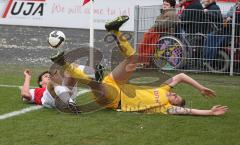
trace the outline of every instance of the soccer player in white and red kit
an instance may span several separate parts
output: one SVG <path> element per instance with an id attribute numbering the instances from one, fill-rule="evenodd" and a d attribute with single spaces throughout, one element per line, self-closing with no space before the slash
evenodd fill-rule
<path id="1" fill-rule="evenodd" d="M 56 106 L 56 99 L 55 99 L 57 95 L 66 94 L 72 94 L 68 96 L 70 97 L 68 98 L 75 99 L 77 95 L 77 89 L 76 85 L 72 85 L 74 86 L 70 88 L 64 85 L 64 83 L 59 83 L 60 85 L 53 84 L 50 77 L 50 73 L 49 71 L 45 71 L 43 72 L 39 75 L 37 83 L 38 83 L 39 87 L 32 89 L 30 89 L 30 86 L 31 74 L 30 70 L 25 70 L 24 73 L 24 83 L 21 90 L 21 95 L 24 101 L 38 105 L 43 105 L 44 107 L 51 108 L 55 108 Z"/>

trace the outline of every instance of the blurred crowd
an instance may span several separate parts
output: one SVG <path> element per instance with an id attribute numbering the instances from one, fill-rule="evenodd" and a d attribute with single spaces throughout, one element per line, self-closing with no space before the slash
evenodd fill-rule
<path id="1" fill-rule="evenodd" d="M 163 0 L 163 3 L 160 15 L 156 19 L 154 24 L 144 35 L 143 39 L 138 47 L 139 52 L 140 56 L 140 61 L 146 63 L 146 64 L 150 63 L 149 55 L 153 53 L 156 48 L 156 44 L 160 37 L 167 35 L 173 35 L 179 39 L 183 34 L 189 35 L 202 34 L 206 36 L 206 38 L 202 44 L 204 52 L 204 58 L 209 59 L 214 59 L 217 52 L 218 48 L 228 45 L 232 37 L 232 30 L 234 30 L 235 42 L 239 42 L 240 30 L 240 0 L 234 5 L 230 8 L 226 14 L 222 14 L 222 12 L 219 6 L 215 0 L 179 0 L 178 5 L 175 0 Z M 233 25 L 236 29 L 232 29 Z M 232 24 L 233 21 L 235 25 Z"/>

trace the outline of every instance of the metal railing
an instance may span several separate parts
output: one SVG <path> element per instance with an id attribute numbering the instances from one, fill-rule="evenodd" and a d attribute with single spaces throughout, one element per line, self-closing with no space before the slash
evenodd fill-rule
<path id="1" fill-rule="evenodd" d="M 160 68 L 164 70 L 172 70 L 191 71 L 198 72 L 219 73 L 232 75 L 235 74 L 240 74 L 240 19 L 240 12 L 234 10 L 231 16 L 231 20 L 226 18 L 226 12 L 205 10 L 186 10 L 182 11 L 177 9 L 162 10 L 162 6 L 143 6 L 145 7 L 135 6 L 135 38 L 134 45 L 138 52 L 140 62 L 144 64 L 145 68 L 151 69 Z M 163 60 L 167 60 L 167 64 L 162 65 Z"/>

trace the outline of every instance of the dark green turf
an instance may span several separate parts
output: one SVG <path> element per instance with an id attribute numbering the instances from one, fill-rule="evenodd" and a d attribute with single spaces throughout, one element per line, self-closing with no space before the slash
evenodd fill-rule
<path id="1" fill-rule="evenodd" d="M 96 112 L 78 116 L 61 113 L 52 109 L 42 109 L 0 121 L 0 145 L 96 145 L 94 144 L 103 145 L 240 145 L 240 122 L 240 77 L 236 76 L 232 77 L 219 75 L 200 75 L 192 74 L 193 77 L 199 80 L 205 85 L 215 90 L 218 97 L 211 99 L 206 99 L 199 94 L 199 92 L 186 85 L 179 85 L 173 89 L 186 99 L 189 107 L 208 109 L 217 104 L 228 105 L 230 109 L 224 116 L 218 117 L 172 116 L 154 114 L 128 113 L 110 111 L 112 110 L 103 110 Z M 0 87 L 0 114 L 2 114 L 30 106 L 20 101 L 18 88 L 8 88 Z M 1 71 L 0 83 L 19 85 L 22 83 L 21 69 L 14 72 Z M 85 94 L 79 99 L 87 101 L 90 97 L 90 94 Z M 39 69 L 33 69 L 36 73 L 42 71 Z M 32 84 L 34 86 L 34 78 Z"/>

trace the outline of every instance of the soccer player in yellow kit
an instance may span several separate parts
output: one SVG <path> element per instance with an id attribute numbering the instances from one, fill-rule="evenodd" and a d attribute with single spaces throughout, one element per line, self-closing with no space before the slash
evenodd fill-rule
<path id="1" fill-rule="evenodd" d="M 202 95 L 211 97 L 215 96 L 215 92 L 203 86 L 193 79 L 185 74 L 181 73 L 175 76 L 168 80 L 163 84 L 156 88 L 148 86 L 139 86 L 126 83 L 131 75 L 136 69 L 137 64 L 134 57 L 135 51 L 127 40 L 123 36 L 119 29 L 123 23 L 124 23 L 130 18 L 127 16 L 121 16 L 106 24 L 105 26 L 107 30 L 113 33 L 117 40 L 120 50 L 125 58 L 111 73 L 104 77 L 100 83 L 95 81 L 91 78 L 82 70 L 75 64 L 64 61 L 63 53 L 52 58 L 52 61 L 61 65 L 73 78 L 78 79 L 78 82 L 84 84 L 88 85 L 91 89 L 94 96 L 95 101 L 99 104 L 107 108 L 112 109 L 120 109 L 124 112 L 137 112 L 158 113 L 167 114 L 210 115 L 223 115 L 228 109 L 228 107 L 219 105 L 215 106 L 208 110 L 203 110 L 186 108 L 182 107 L 185 105 L 185 100 L 181 97 L 175 93 L 171 92 L 171 88 L 175 86 L 180 83 L 186 83 L 200 91 Z"/>

